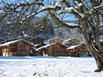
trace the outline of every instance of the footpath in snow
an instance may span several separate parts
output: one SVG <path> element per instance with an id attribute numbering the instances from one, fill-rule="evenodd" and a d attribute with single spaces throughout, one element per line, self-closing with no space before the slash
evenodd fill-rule
<path id="1" fill-rule="evenodd" d="M 94 72 L 94 71 L 96 68 L 95 60 L 91 57 L 39 57 L 41 56 L 35 57 L 28 57 L 30 56 L 26 57 L 2 57 L 1 55 L 0 60 L 0 77 L 103 77 L 103 72 Z"/>

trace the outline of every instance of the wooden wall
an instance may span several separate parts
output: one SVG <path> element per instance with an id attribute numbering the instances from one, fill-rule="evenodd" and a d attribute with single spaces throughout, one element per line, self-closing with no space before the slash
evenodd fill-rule
<path id="1" fill-rule="evenodd" d="M 1 47 L 1 49 L 3 56 L 25 56 L 30 55 L 31 45 L 27 44 L 24 42 L 20 42 L 18 43 L 13 45 Z"/>
<path id="2" fill-rule="evenodd" d="M 2 54 L 2 56 L 12 56 L 12 53 L 10 51 L 10 47 L 4 46 L 6 47 L 1 48 Z"/>
<path id="3" fill-rule="evenodd" d="M 63 40 L 59 38 L 54 38 L 49 40 L 49 44 L 58 43 L 63 43 Z"/>
<path id="4" fill-rule="evenodd" d="M 88 49 L 86 45 L 84 44 L 82 44 L 78 46 L 73 48 L 67 48 L 67 49 L 69 56 L 90 56 L 89 50 Z"/>
<path id="5" fill-rule="evenodd" d="M 77 57 L 82 56 L 90 56 L 89 50 L 88 49 L 85 44 L 82 44 L 76 47 L 72 48 L 67 47 L 62 45 L 63 44 L 55 44 L 51 45 L 46 47 L 47 46 L 43 47 L 42 47 L 38 49 L 37 50 L 37 55 L 40 56 L 79 56 Z"/>
<path id="6" fill-rule="evenodd" d="M 67 40 L 63 43 L 67 46 L 78 45 L 80 42 L 80 40 L 76 39 L 69 39 L 71 40 Z"/>
<path id="7" fill-rule="evenodd" d="M 0 47 L 0 56 L 2 56 L 2 51 Z"/>
<path id="8" fill-rule="evenodd" d="M 45 56 L 67 56 L 68 54 L 66 49 L 67 47 L 61 44 L 57 43 L 46 47 L 41 47 L 43 48 L 37 49 L 38 56 L 40 53 L 40 55 Z"/>

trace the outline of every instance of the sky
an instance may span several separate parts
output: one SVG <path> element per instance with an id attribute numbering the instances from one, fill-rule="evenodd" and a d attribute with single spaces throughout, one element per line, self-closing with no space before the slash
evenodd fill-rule
<path id="1" fill-rule="evenodd" d="M 75 16 L 70 14 L 67 15 L 69 16 L 65 16 L 63 20 L 71 21 L 76 20 Z M 40 17 L 46 14 L 44 13 L 46 12 L 42 12 L 37 15 L 36 16 Z"/>

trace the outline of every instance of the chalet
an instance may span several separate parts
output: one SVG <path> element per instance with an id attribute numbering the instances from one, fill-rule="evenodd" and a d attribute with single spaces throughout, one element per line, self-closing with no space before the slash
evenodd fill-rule
<path id="1" fill-rule="evenodd" d="M 72 46 L 68 48 L 67 47 L 67 51 L 69 55 L 70 56 L 90 56 L 89 50 L 85 44 L 81 44 L 76 46 Z"/>
<path id="2" fill-rule="evenodd" d="M 80 40 L 73 38 L 70 39 L 66 40 L 65 39 L 64 44 L 67 46 L 77 45 L 80 44 Z"/>
<path id="3" fill-rule="evenodd" d="M 52 43 L 54 44 L 46 45 L 44 46 L 37 49 L 36 48 L 37 55 L 46 56 L 67 56 L 68 54 L 66 48 L 67 50 L 67 47 L 60 43 Z"/>
<path id="4" fill-rule="evenodd" d="M 61 43 L 62 44 L 64 40 L 60 39 L 62 38 L 56 37 L 55 38 L 49 39 L 49 44 L 57 43 Z"/>
<path id="5" fill-rule="evenodd" d="M 29 52 L 33 50 L 32 46 L 33 48 L 33 45 L 27 41 L 22 39 L 17 39 L 19 40 L 9 41 L 2 44 L 0 44 L 0 51 L 2 56 L 24 56 L 32 54 Z"/>
<path id="6" fill-rule="evenodd" d="M 33 39 L 32 38 L 32 42 L 35 44 L 45 43 L 44 42 L 45 39 L 41 37 L 37 37 Z"/>

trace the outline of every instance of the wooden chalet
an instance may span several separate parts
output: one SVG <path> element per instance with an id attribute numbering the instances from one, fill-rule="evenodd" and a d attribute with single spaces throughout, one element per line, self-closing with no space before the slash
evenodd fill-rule
<path id="1" fill-rule="evenodd" d="M 32 49 L 33 50 L 32 46 L 33 48 L 33 45 L 27 41 L 22 39 L 18 39 L 20 40 L 9 41 L 2 44 L 0 44 L 0 52 L 1 56 L 26 56 L 31 54 L 31 50 L 32 52 L 33 53 Z"/>
<path id="2" fill-rule="evenodd" d="M 80 44 L 80 40 L 73 38 L 70 39 L 66 40 L 65 39 L 64 44 L 67 46 L 77 45 Z"/>
<path id="3" fill-rule="evenodd" d="M 45 43 L 44 42 L 45 39 L 41 37 L 37 37 L 33 39 L 32 38 L 32 42 L 35 44 Z"/>
<path id="4" fill-rule="evenodd" d="M 70 56 L 79 56 L 77 57 L 82 56 L 90 56 L 91 54 L 90 55 L 89 50 L 85 44 L 80 44 L 82 45 L 72 46 L 68 48 L 67 47 L 67 51 L 69 55 Z"/>
<path id="5" fill-rule="evenodd" d="M 52 43 L 54 44 L 46 45 L 44 46 L 37 49 L 36 48 L 37 55 L 42 56 L 67 56 L 68 54 L 66 48 L 67 50 L 67 47 L 60 43 Z"/>
<path id="6" fill-rule="evenodd" d="M 62 44 L 64 40 L 60 39 L 62 38 L 56 37 L 55 38 L 49 39 L 49 44 L 57 43 L 61 43 Z"/>

